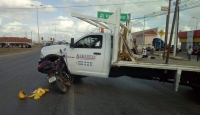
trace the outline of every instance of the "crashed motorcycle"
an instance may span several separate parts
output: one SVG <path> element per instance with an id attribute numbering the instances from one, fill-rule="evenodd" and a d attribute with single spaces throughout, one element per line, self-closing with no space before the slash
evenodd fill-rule
<path id="1" fill-rule="evenodd" d="M 61 56 L 59 56 L 59 58 L 53 62 L 49 61 L 43 61 L 43 62 L 39 64 L 38 69 L 38 71 L 42 73 L 47 74 L 47 77 L 50 84 L 54 84 L 56 89 L 60 92 L 64 94 L 65 93 L 67 92 L 71 84 L 72 80 L 72 79 L 68 73 L 67 74 L 67 70 L 68 70 L 64 60 L 65 55 Z"/>

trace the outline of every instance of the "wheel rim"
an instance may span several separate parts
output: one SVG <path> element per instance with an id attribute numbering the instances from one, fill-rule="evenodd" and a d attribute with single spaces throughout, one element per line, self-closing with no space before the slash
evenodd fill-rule
<path id="1" fill-rule="evenodd" d="M 58 78 L 58 83 L 59 87 L 63 90 L 66 90 L 66 87 L 64 83 L 63 84 L 63 80 L 60 80 L 62 79 L 58 77 L 57 80 Z"/>

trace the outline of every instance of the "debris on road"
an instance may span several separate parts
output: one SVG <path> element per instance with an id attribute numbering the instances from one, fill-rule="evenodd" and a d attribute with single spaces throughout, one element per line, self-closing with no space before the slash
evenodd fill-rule
<path id="1" fill-rule="evenodd" d="M 20 99 L 24 99 L 28 97 L 31 98 L 33 97 L 35 100 L 40 98 L 41 96 L 45 94 L 45 92 L 49 91 L 49 89 L 44 89 L 40 87 L 39 88 L 32 92 L 32 94 L 28 96 L 22 91 L 19 92 L 18 96 Z"/>

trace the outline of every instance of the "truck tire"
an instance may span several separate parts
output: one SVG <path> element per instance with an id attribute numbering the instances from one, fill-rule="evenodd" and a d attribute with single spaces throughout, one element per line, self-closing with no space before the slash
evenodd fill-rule
<path id="1" fill-rule="evenodd" d="M 72 82 L 72 84 L 76 84 L 76 83 L 80 82 L 82 77 L 78 77 L 72 76 L 71 84 Z"/>
<path id="2" fill-rule="evenodd" d="M 59 76 L 61 75 L 58 75 L 56 76 L 55 87 L 57 90 L 58 91 L 63 94 L 67 93 L 68 89 L 68 86 L 66 86 L 61 77 Z"/>
<path id="3" fill-rule="evenodd" d="M 192 89 L 197 92 L 200 92 L 200 88 L 192 86 Z"/>

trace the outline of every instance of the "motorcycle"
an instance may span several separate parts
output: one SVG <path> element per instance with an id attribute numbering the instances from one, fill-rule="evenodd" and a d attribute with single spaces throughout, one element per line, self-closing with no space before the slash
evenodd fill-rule
<path id="1" fill-rule="evenodd" d="M 59 56 L 59 57 L 55 62 L 47 61 L 43 61 L 43 62 L 39 64 L 38 69 L 38 71 L 42 73 L 47 74 L 47 77 L 50 84 L 54 84 L 56 89 L 60 92 L 64 94 L 67 93 L 68 90 L 71 84 L 72 80 L 71 76 L 67 73 L 68 70 L 64 60 L 65 55 L 62 55 L 63 56 Z M 62 50 L 60 50 L 61 54 L 62 54 Z"/>

